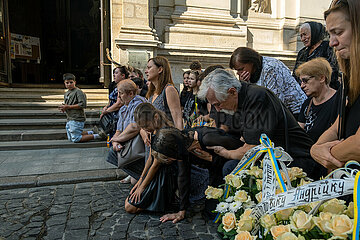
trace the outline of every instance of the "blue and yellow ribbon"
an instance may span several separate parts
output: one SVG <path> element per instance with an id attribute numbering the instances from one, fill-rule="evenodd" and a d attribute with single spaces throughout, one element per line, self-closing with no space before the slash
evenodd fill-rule
<path id="1" fill-rule="evenodd" d="M 287 191 L 287 189 L 286 185 L 281 175 L 281 173 L 276 159 L 277 159 L 274 153 L 273 146 L 273 145 L 270 139 L 264 134 L 262 134 L 260 138 L 260 140 L 261 144 L 265 146 L 269 155 L 274 171 L 275 175 L 280 187 L 282 193 Z"/>
<path id="2" fill-rule="evenodd" d="M 359 240 L 360 236 L 360 225 L 359 221 L 360 209 L 360 193 L 359 184 L 360 172 L 358 172 L 355 177 L 354 186 L 354 192 L 353 196 L 354 204 L 354 221 L 353 234 L 352 239 L 355 240 Z"/>

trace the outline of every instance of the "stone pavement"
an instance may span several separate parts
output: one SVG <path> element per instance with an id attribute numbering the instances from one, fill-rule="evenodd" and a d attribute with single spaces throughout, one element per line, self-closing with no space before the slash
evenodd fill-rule
<path id="1" fill-rule="evenodd" d="M 169 222 L 161 223 L 158 215 L 143 213 L 135 215 L 127 214 L 124 210 L 124 201 L 129 192 L 130 184 L 121 184 L 117 181 L 95 182 L 28 188 L 19 188 L 0 191 L 0 239 L 81 239 L 188 239 L 220 239 L 216 232 L 217 224 L 204 221 L 199 213 L 176 224 Z"/>
<path id="2" fill-rule="evenodd" d="M 89 181 L 116 180 L 124 177 L 125 173 L 105 161 L 105 157 L 108 151 L 106 147 L 98 148 L 71 148 L 53 149 L 0 151 L 0 190 L 4 189 L 24 187 L 32 187 L 59 184 L 84 182 Z"/>

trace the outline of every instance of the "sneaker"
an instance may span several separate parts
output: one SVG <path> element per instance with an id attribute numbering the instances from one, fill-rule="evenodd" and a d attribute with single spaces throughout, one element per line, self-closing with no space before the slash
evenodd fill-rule
<path id="1" fill-rule="evenodd" d="M 102 130 L 98 130 L 98 133 L 102 140 L 108 139 L 107 138 L 107 134 Z"/>
<path id="2" fill-rule="evenodd" d="M 99 130 L 97 126 L 95 126 L 91 129 L 94 133 L 95 134 L 99 134 Z"/>

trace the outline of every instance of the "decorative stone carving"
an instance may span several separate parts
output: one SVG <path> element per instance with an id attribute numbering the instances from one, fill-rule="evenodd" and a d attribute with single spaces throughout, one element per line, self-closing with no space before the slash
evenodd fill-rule
<path id="1" fill-rule="evenodd" d="M 251 0 L 251 3 L 250 10 L 261 13 L 267 13 L 271 14 L 271 0 Z"/>

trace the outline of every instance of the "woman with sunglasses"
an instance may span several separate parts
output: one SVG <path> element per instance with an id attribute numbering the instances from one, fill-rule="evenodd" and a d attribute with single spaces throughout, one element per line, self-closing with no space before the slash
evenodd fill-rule
<path id="1" fill-rule="evenodd" d="M 336 0 L 331 3 L 330 8 L 324 13 L 327 29 L 330 35 L 330 46 L 334 47 L 341 70 L 344 74 L 342 86 L 343 91 L 342 104 L 345 106 L 344 111 L 340 111 L 337 119 L 333 125 L 326 131 L 321 136 L 311 149 L 311 154 L 314 159 L 328 169 L 328 171 L 344 166 L 347 161 L 352 160 L 360 161 L 360 147 L 359 143 L 360 137 L 360 70 L 359 66 L 360 58 L 360 0 Z"/>
<path id="2" fill-rule="evenodd" d="M 316 142 L 322 133 L 332 125 L 336 119 L 337 115 L 337 102 L 338 98 L 335 90 L 329 86 L 331 78 L 332 69 L 328 61 L 324 58 L 316 58 L 302 64 L 296 70 L 296 74 L 301 82 L 301 87 L 308 97 L 302 105 L 299 115 L 298 121 L 300 126 L 307 132 L 314 142 Z"/>

